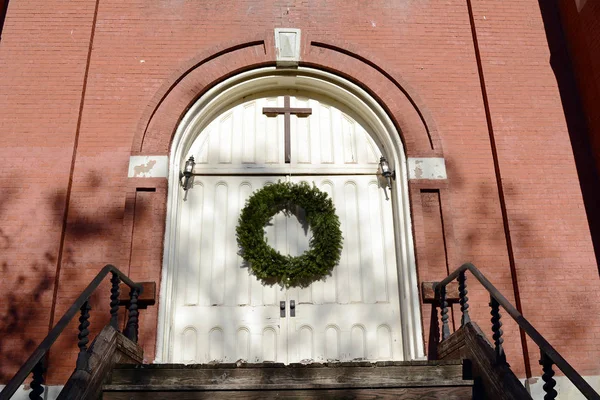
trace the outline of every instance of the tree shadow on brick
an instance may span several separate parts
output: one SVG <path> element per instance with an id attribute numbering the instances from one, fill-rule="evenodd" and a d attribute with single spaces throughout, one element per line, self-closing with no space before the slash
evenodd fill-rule
<path id="1" fill-rule="evenodd" d="M 123 219 L 125 199 L 121 203 L 117 202 L 101 209 L 70 207 L 68 222 L 66 226 L 66 241 L 60 261 L 56 240 L 49 244 L 50 248 L 35 248 L 29 252 L 30 260 L 21 261 L 26 250 L 19 237 L 13 237 L 25 227 L 33 229 L 27 214 L 20 211 L 20 219 L 13 220 L 11 230 L 0 228 L 0 272 L 4 274 L 4 300 L 0 315 L 0 382 L 6 383 L 31 354 L 48 331 L 49 311 L 54 297 L 56 269 L 59 262 L 70 267 L 61 269 L 58 301 L 53 326 L 58 321 L 66 309 L 105 264 L 119 261 L 109 257 L 120 257 L 123 234 Z M 74 368 L 77 348 L 77 317 L 51 349 L 51 358 L 48 366 L 50 375 L 58 369 L 69 374 L 71 369 L 62 366 L 68 364 Z M 91 318 L 92 336 L 105 325 L 109 318 L 109 282 L 107 281 L 92 296 L 90 301 L 93 307 Z M 46 196 L 46 207 L 43 212 L 55 226 L 63 226 L 66 198 L 65 192 L 55 190 Z M 0 192 L 0 218 L 15 217 L 9 214 L 22 199 L 18 192 L 9 190 Z M 102 179 L 100 173 L 86 175 L 86 180 L 91 186 L 89 192 L 93 196 L 114 196 L 109 192 L 102 192 Z M 144 216 L 147 211 L 145 205 L 137 205 L 137 216 Z M 89 248 L 99 252 L 90 256 Z M 100 262 L 93 262 L 94 258 L 107 259 Z M 99 242 L 104 247 L 97 251 Z M 127 267 L 116 265 L 126 271 Z M 91 203 L 85 198 L 85 204 Z"/>
<path id="2" fill-rule="evenodd" d="M 53 281 L 50 271 L 53 266 L 46 263 L 32 263 L 32 268 L 36 273 L 35 277 L 18 276 L 15 287 L 33 287 L 29 290 L 16 289 L 5 294 L 6 313 L 0 317 L 0 360 L 2 360 L 2 369 L 0 369 L 0 381 L 6 382 L 36 347 L 37 343 L 28 335 L 29 331 L 39 330 L 39 322 L 45 320 L 44 310 L 38 306 L 45 293 L 52 289 Z M 3 262 L 3 267 L 7 267 Z"/>

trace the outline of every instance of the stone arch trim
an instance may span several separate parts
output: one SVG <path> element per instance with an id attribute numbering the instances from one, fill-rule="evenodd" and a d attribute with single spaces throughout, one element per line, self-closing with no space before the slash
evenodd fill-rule
<path id="1" fill-rule="evenodd" d="M 244 42 L 232 42 L 204 51 L 178 68 L 152 98 L 139 122 L 132 146 L 132 155 L 168 155 L 177 126 L 187 111 L 201 95 L 222 81 L 238 73 L 262 67 L 275 65 L 274 41 L 270 33 Z M 333 41 L 312 40 L 305 37 L 300 65 L 331 72 L 349 80 L 362 88 L 381 104 L 400 133 L 407 157 L 443 157 L 443 152 L 440 138 L 432 115 L 411 86 L 397 72 L 390 72 L 382 67 L 385 63 L 371 56 L 366 56 L 350 45 Z M 389 90 L 393 86 L 398 90 Z"/>

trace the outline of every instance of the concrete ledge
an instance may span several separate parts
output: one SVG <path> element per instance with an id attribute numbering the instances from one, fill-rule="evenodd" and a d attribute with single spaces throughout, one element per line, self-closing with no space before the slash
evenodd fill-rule
<path id="1" fill-rule="evenodd" d="M 130 160 L 128 174 L 128 178 L 164 178 L 168 177 L 168 172 L 169 168 L 168 161 L 168 156 L 130 156 Z"/>
<path id="2" fill-rule="evenodd" d="M 414 180 L 443 180 L 447 179 L 447 176 L 444 158 L 437 158 L 433 157 L 427 158 L 412 158 L 408 158 L 408 163 L 409 179 Z"/>

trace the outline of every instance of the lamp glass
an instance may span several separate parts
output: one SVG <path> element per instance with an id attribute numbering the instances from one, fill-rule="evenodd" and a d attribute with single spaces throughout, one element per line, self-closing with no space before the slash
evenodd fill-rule
<path id="1" fill-rule="evenodd" d="M 389 164 L 385 158 L 385 157 L 382 156 L 380 159 L 380 166 L 382 174 L 382 175 L 386 176 L 386 177 L 390 175 L 391 173 L 390 169 Z"/>
<path id="2" fill-rule="evenodd" d="M 191 158 L 187 160 L 185 164 L 184 171 L 186 173 L 192 174 L 193 170 L 195 163 L 193 157 L 189 157 Z"/>

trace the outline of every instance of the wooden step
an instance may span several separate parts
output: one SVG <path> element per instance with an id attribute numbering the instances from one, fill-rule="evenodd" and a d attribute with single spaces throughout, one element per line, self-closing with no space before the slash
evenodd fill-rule
<path id="1" fill-rule="evenodd" d="M 267 363 L 251 364 L 183 365 L 179 364 L 131 365 L 118 366 L 113 370 L 111 382 L 104 386 L 103 398 L 108 399 L 209 399 L 240 399 L 291 398 L 314 399 L 334 398 L 355 399 L 471 399 L 473 381 L 463 379 L 463 364 L 459 361 L 413 361 L 409 362 L 390 362 L 368 363 L 363 362 L 298 365 L 287 365 Z"/>
<path id="2" fill-rule="evenodd" d="M 320 400 L 329 399 L 358 400 L 389 400 L 393 399 L 400 400 L 472 400 L 472 387 L 441 387 L 431 388 L 425 387 L 423 388 L 412 388 L 358 389 L 354 388 L 344 389 L 285 390 L 225 391 L 204 391 L 188 392 L 166 391 L 123 391 L 119 392 L 115 391 L 104 392 L 102 399 L 111 400 L 147 400 L 156 399 L 173 400 L 177 399 L 184 400 L 235 400 L 242 399 L 249 400 L 282 399 Z"/>

